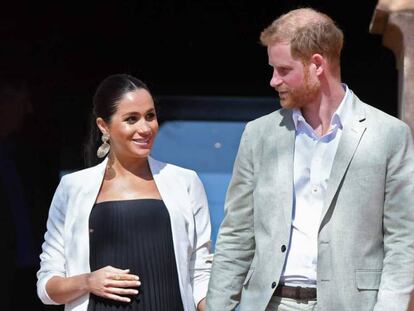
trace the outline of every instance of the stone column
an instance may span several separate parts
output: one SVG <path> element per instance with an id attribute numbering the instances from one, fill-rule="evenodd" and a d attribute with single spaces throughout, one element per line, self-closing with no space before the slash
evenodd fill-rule
<path id="1" fill-rule="evenodd" d="M 414 0 L 379 0 L 374 12 L 370 27 L 370 32 L 374 34 L 381 34 L 383 37 L 383 45 L 389 48 L 393 51 L 396 58 L 396 63 L 399 75 L 398 113 L 398 117 L 404 121 L 410 126 L 414 135 Z"/>

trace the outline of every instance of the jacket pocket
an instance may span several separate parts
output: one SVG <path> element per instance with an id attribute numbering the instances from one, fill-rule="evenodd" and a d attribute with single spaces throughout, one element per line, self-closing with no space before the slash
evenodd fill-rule
<path id="1" fill-rule="evenodd" d="M 381 279 L 382 271 L 381 269 L 366 269 L 362 270 L 356 270 L 355 273 L 356 281 L 356 285 L 359 290 L 378 290 L 379 288 L 380 283 Z"/>
<path id="2" fill-rule="evenodd" d="M 255 269 L 254 267 L 251 267 L 249 270 L 243 283 L 243 286 L 245 286 L 249 281 Z"/>

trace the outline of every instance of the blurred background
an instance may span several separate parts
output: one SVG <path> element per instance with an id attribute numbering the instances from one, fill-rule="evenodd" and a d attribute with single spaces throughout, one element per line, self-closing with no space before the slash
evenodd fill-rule
<path id="1" fill-rule="evenodd" d="M 42 306 L 35 293 L 35 276 L 49 205 L 60 177 L 67 172 L 83 168 L 83 156 L 82 149 L 87 130 L 92 97 L 99 82 L 109 74 L 130 73 L 146 82 L 156 99 L 161 127 L 153 153 L 155 158 L 197 170 L 204 183 L 209 199 L 213 228 L 213 243 L 223 214 L 223 202 L 241 132 L 246 122 L 279 108 L 277 96 L 269 85 L 271 70 L 267 61 L 266 49 L 259 44 L 259 33 L 279 15 L 291 9 L 303 6 L 310 6 L 329 14 L 345 33 L 345 44 L 342 56 L 342 79 L 364 101 L 396 117 L 398 80 L 394 57 L 391 51 L 382 46 L 381 36 L 369 34 L 369 26 L 377 1 L 365 0 L 354 6 L 349 1 L 207 0 L 131 0 L 118 1 L 55 2 L 50 4 L 17 1 L 1 4 L 0 23 L 1 46 L 0 51 L 0 200 L 1 208 L 0 225 L 1 247 L 6 263 L 4 272 L 9 282 L 0 299 L 9 305 L 1 310 L 21 310 L 23 300 L 31 306 L 31 310 L 50 310 L 63 308 Z"/>

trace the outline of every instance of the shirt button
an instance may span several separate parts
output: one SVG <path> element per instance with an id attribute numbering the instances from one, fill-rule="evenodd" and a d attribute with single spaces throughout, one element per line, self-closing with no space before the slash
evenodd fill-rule
<path id="1" fill-rule="evenodd" d="M 286 246 L 284 245 L 281 246 L 281 251 L 284 252 L 286 251 Z"/>
<path id="2" fill-rule="evenodd" d="M 271 284 L 271 287 L 273 290 L 276 286 L 276 282 L 274 282 Z"/>

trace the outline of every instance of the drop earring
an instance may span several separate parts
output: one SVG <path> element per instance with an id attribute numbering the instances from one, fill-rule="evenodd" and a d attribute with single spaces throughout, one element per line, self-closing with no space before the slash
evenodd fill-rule
<path id="1" fill-rule="evenodd" d="M 109 134 L 104 133 L 101 138 L 102 142 L 102 143 L 98 149 L 97 151 L 97 155 L 100 159 L 101 158 L 105 157 L 108 152 L 109 152 L 110 148 L 110 144 L 108 143 L 109 139 Z"/>

